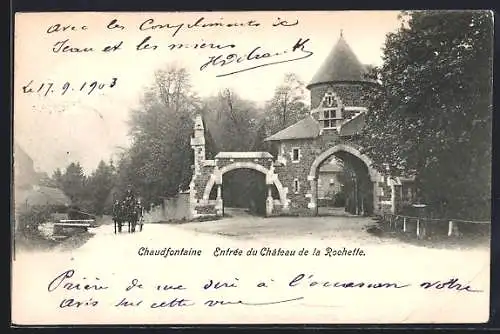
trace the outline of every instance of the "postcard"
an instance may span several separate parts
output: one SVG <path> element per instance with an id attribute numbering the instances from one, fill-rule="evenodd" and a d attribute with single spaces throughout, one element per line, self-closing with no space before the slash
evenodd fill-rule
<path id="1" fill-rule="evenodd" d="M 16 13 L 14 31 L 14 110 L 12 240 L 12 325 L 279 324 L 350 324 L 487 323 L 490 299 L 491 151 L 493 20 L 490 11 L 419 11 L 72 12 Z"/>

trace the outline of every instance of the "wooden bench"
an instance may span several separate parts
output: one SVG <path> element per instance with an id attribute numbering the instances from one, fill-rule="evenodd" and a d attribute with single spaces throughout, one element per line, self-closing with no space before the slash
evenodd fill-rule
<path id="1" fill-rule="evenodd" d="M 96 227 L 95 220 L 93 219 L 80 219 L 76 220 L 66 219 L 62 219 L 64 220 L 59 220 L 57 224 L 77 224 L 82 225 L 89 224 L 91 228 L 92 227 Z"/>

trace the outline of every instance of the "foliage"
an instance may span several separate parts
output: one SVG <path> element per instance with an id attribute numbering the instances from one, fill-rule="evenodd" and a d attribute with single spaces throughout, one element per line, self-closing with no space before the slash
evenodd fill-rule
<path id="1" fill-rule="evenodd" d="M 216 155 L 219 151 L 219 149 L 212 135 L 212 133 L 206 122 L 206 120 L 204 116 L 203 119 L 202 117 L 205 132 L 204 137 L 205 135 L 205 149 L 206 159 L 214 159 Z"/>
<path id="2" fill-rule="evenodd" d="M 191 91 L 188 72 L 184 69 L 170 66 L 165 70 L 156 71 L 153 84 L 145 91 L 140 108 L 131 111 L 130 126 L 130 136 L 132 140 L 132 145 L 123 155 L 119 161 L 116 191 L 123 192 L 127 187 L 131 186 L 147 206 L 152 203 L 156 204 L 160 202 L 162 197 L 170 197 L 188 188 L 192 172 L 191 168 L 193 156 L 190 144 L 193 126 L 193 116 L 200 104 L 195 94 Z"/>
<path id="3" fill-rule="evenodd" d="M 106 202 L 112 189 L 114 185 L 114 168 L 113 163 L 107 164 L 102 160 L 98 164 L 97 168 L 91 175 L 88 179 L 86 186 L 87 192 L 90 196 L 89 200 L 91 201 L 91 211 L 98 215 L 102 215 L 104 213 L 110 213 L 109 203 Z M 105 205 L 108 204 L 108 207 Z"/>
<path id="4" fill-rule="evenodd" d="M 41 234 L 39 230 L 39 226 L 45 222 L 50 221 L 52 213 L 52 208 L 49 206 L 32 206 L 20 212 L 18 220 L 18 232 L 27 239 L 40 238 Z"/>
<path id="5" fill-rule="evenodd" d="M 82 167 L 79 162 L 71 162 L 66 168 L 65 173 L 59 175 L 54 177 L 59 178 L 59 184 L 64 193 L 69 197 L 73 204 L 81 205 L 84 200 L 83 195 L 86 178 Z"/>
<path id="6" fill-rule="evenodd" d="M 346 195 L 344 191 L 341 191 L 334 194 L 333 201 L 333 205 L 336 207 L 344 207 L 346 202 Z"/>
<path id="7" fill-rule="evenodd" d="M 267 102 L 265 107 L 266 111 L 265 115 L 260 120 L 256 126 L 256 130 L 255 139 L 252 148 L 256 151 L 265 151 L 270 152 L 273 156 L 277 156 L 278 150 L 276 143 L 264 142 L 265 138 L 280 131 L 302 119 L 308 114 L 309 108 L 307 100 L 305 84 L 299 78 L 295 73 L 286 73 L 282 82 L 275 90 L 273 97 Z"/>
<path id="8" fill-rule="evenodd" d="M 102 161 L 90 175 L 86 176 L 79 162 L 73 162 L 64 170 L 56 169 L 48 182 L 59 186 L 70 198 L 74 205 L 95 214 L 109 213 L 114 199 L 131 187 L 147 208 L 151 204 L 159 204 L 163 197 L 172 197 L 180 191 L 188 189 L 192 174 L 193 154 L 190 142 L 193 132 L 193 119 L 198 112 L 202 115 L 205 129 L 206 159 L 213 159 L 219 151 L 273 151 L 273 147 L 262 141 L 269 135 L 293 123 L 302 117 L 307 107 L 304 102 L 304 84 L 293 74 L 285 75 L 284 82 L 276 90 L 274 98 L 268 102 L 266 113 L 252 101 L 245 100 L 229 89 L 225 89 L 215 96 L 200 98 L 191 90 L 189 73 L 183 68 L 170 65 L 155 72 L 151 85 L 145 89 L 139 107 L 130 111 L 129 134 L 131 145 L 122 151 L 115 166 L 112 161 L 108 164 Z M 252 173 L 242 173 L 254 181 L 246 184 L 248 180 L 232 176 L 231 182 L 227 182 L 226 191 L 240 192 L 253 197 L 264 190 L 255 185 L 261 180 Z M 262 203 L 257 203 L 261 211 Z"/>
<path id="9" fill-rule="evenodd" d="M 253 139 L 255 136 L 257 122 L 262 112 L 253 102 L 243 99 L 229 89 L 225 89 L 216 96 L 205 98 L 202 103 L 201 112 L 205 120 L 207 128 L 216 146 L 218 151 L 248 151 L 252 150 Z"/>
<path id="10" fill-rule="evenodd" d="M 420 199 L 429 204 L 437 214 L 476 218 L 489 217 L 491 152 L 492 83 L 492 39 L 493 29 L 491 13 L 483 11 L 415 11 L 402 14 L 402 26 L 397 32 L 388 34 L 383 52 L 383 66 L 374 69 L 371 75 L 380 81 L 380 86 L 373 89 L 367 96 L 371 111 L 368 115 L 364 135 L 367 152 L 380 170 L 388 168 L 391 173 L 402 175 L 416 175 Z"/>
<path id="11" fill-rule="evenodd" d="M 96 170 L 92 172 L 90 176 L 85 176 L 82 166 L 77 162 L 73 162 L 68 165 L 64 172 L 59 169 L 55 170 L 50 180 L 50 186 L 58 187 L 70 198 L 72 205 L 93 214 L 101 215 L 109 212 L 111 203 L 107 200 L 115 183 L 115 178 L 116 170 L 111 160 L 108 165 L 105 161 L 100 161 Z"/>
<path id="12" fill-rule="evenodd" d="M 266 121 L 269 125 L 269 132 L 274 133 L 295 123 L 306 116 L 308 111 L 308 106 L 305 99 L 306 95 L 305 86 L 303 82 L 293 73 L 287 73 L 284 77 L 282 82 L 275 90 L 273 97 L 267 103 L 266 109 L 267 109 Z"/>

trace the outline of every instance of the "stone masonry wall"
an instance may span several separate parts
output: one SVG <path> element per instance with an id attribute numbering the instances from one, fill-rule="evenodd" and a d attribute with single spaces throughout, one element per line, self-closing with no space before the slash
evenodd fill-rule
<path id="1" fill-rule="evenodd" d="M 221 160 L 216 159 L 215 162 L 218 168 L 221 169 L 226 166 L 230 165 L 236 162 L 241 163 L 249 162 L 251 163 L 255 163 L 264 167 L 267 169 L 269 169 L 274 161 L 270 158 L 247 158 L 241 159 L 243 158 L 238 158 L 237 160 L 233 159 L 219 159 Z"/>
<path id="2" fill-rule="evenodd" d="M 310 214 L 311 210 L 307 207 L 310 201 L 310 182 L 307 177 L 308 177 L 312 163 L 321 152 L 321 148 L 317 147 L 317 142 L 313 139 L 300 139 L 289 141 L 282 143 L 282 151 L 284 155 L 280 155 L 280 161 L 283 165 L 275 168 L 284 187 L 288 187 L 288 198 L 290 201 L 290 214 Z M 293 148 L 299 148 L 299 162 L 292 161 Z M 299 189 L 295 192 L 295 180 L 297 179 L 299 183 Z"/>
<path id="3" fill-rule="evenodd" d="M 200 215 L 215 215 L 215 205 L 206 203 L 203 199 L 205 188 L 214 169 L 214 166 L 205 164 L 203 160 L 199 164 L 199 172 L 193 175 L 191 186 L 190 195 L 191 195 L 190 202 L 193 211 L 191 216 L 196 217 Z"/>
<path id="4" fill-rule="evenodd" d="M 345 140 L 337 135 L 337 131 L 328 129 L 330 130 L 323 130 L 322 134 L 319 138 L 290 140 L 282 142 L 278 160 L 280 164 L 276 169 L 283 186 L 288 188 L 288 198 L 290 201 L 290 213 L 294 214 L 307 215 L 314 213 L 314 208 L 310 207 L 311 198 L 315 189 L 311 189 L 311 184 L 308 178 L 312 164 L 319 155 L 328 149 L 339 144 L 345 144 L 357 149 L 360 149 L 355 140 Z M 378 182 L 377 188 L 373 194 L 375 200 L 377 204 L 373 209 L 377 212 L 381 210 L 391 211 L 391 188 L 384 178 L 384 182 Z M 298 148 L 300 153 L 300 158 L 298 162 L 292 162 L 292 153 L 294 148 Z M 297 193 L 294 188 L 294 182 L 296 178 L 299 182 L 299 188 Z M 383 204 L 379 202 L 383 201 L 387 204 Z"/>

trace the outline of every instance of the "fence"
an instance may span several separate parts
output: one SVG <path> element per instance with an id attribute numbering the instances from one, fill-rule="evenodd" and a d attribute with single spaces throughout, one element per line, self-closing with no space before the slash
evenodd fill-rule
<path id="1" fill-rule="evenodd" d="M 404 232 L 408 232 L 414 225 L 417 238 L 421 239 L 426 236 L 429 229 L 431 226 L 436 231 L 445 231 L 448 237 L 457 236 L 461 235 L 461 231 L 465 225 L 474 226 L 479 226 L 491 225 L 491 221 L 477 221 L 454 219 L 440 219 L 420 217 L 399 215 L 387 213 L 382 216 L 383 222 L 387 224 L 391 230 L 396 230 L 400 229 Z M 459 226 L 463 226 L 460 229 Z M 485 227 L 490 228 L 490 226 Z"/>

